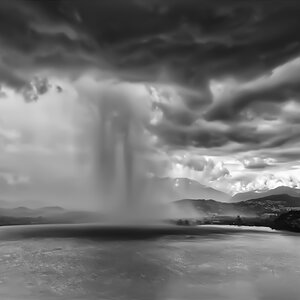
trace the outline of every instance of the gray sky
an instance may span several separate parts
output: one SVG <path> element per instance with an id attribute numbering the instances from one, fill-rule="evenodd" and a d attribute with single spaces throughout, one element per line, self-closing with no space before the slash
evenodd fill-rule
<path id="1" fill-rule="evenodd" d="M 16 201 L 59 203 L 75 206 L 82 205 L 82 197 L 94 197 L 90 191 L 92 162 L 89 156 L 93 144 L 95 112 L 95 104 L 104 90 L 112 91 L 119 90 L 135 101 L 138 112 L 150 120 L 146 127 L 146 139 L 150 146 L 147 155 L 153 162 L 151 171 L 157 176 L 187 177 L 229 193 L 266 189 L 282 185 L 300 188 L 300 104 L 299 100 L 300 74 L 300 6 L 298 1 L 243 1 L 158 0 L 20 1 L 0 1 L 0 41 L 1 45 L 0 76 L 0 182 L 1 198 Z"/>

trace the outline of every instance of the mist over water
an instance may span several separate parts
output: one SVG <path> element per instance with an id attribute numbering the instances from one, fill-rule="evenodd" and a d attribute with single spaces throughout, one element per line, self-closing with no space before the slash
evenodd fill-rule
<path id="1" fill-rule="evenodd" d="M 142 114 L 136 107 L 136 102 L 128 96 L 128 91 L 122 87 L 116 85 L 102 92 L 98 102 L 99 122 L 95 131 L 97 143 L 94 155 L 96 156 L 96 175 L 99 186 L 98 185 L 99 200 L 101 203 L 101 210 L 111 217 L 112 222 L 120 221 L 125 222 L 140 221 L 146 217 L 146 206 L 153 203 L 149 198 L 147 170 L 144 154 L 147 148 L 147 142 L 144 125 L 147 121 Z M 151 215 L 153 219 L 157 217 L 152 210 Z"/>
<path id="2" fill-rule="evenodd" d="M 169 205 L 168 208 L 164 205 L 166 202 L 166 196 L 164 192 L 157 189 L 151 178 L 150 173 L 151 173 L 148 154 L 152 151 L 152 147 L 149 142 L 149 133 L 146 128 L 151 119 L 151 103 L 149 103 L 149 97 L 143 97 L 144 94 L 138 92 L 137 95 L 128 92 L 128 88 L 117 84 L 111 86 L 100 93 L 97 103 L 98 119 L 95 132 L 94 130 L 96 144 L 94 150 L 97 188 L 101 212 L 103 212 L 110 217 L 113 222 L 117 220 L 123 222 L 151 222 L 174 217 L 179 217 L 180 214 L 175 207 Z M 189 216 L 196 216 L 196 213 L 189 211 Z M 148 89 L 144 88 L 145 96 Z M 187 214 L 183 210 L 181 214 Z"/>
<path id="3" fill-rule="evenodd" d="M 135 169 L 136 160 L 135 149 L 133 143 L 133 132 L 135 128 L 133 123 L 135 122 L 132 110 L 127 99 L 122 101 L 116 98 L 105 96 L 100 100 L 99 107 L 100 118 L 99 129 L 100 138 L 99 149 L 99 158 L 98 163 L 99 179 L 101 187 L 101 191 L 111 207 L 117 209 L 128 209 L 133 207 L 136 202 L 136 191 L 134 190 L 136 178 Z"/>

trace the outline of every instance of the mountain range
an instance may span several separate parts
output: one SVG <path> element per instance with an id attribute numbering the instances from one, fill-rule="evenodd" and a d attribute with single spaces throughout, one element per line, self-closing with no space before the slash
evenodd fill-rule
<path id="1" fill-rule="evenodd" d="M 265 191 L 258 191 L 256 190 L 243 193 L 239 193 L 234 195 L 231 200 L 231 202 L 237 202 L 244 201 L 252 199 L 264 198 L 269 196 L 278 195 L 288 195 L 294 197 L 300 197 L 300 189 L 293 188 L 286 186 L 279 186 L 279 187 Z"/>
<path id="2" fill-rule="evenodd" d="M 210 187 L 203 185 L 196 181 L 191 179 L 185 178 L 170 178 L 166 177 L 162 178 L 157 177 L 153 177 L 151 181 L 152 189 L 150 190 L 156 191 L 157 195 L 162 195 L 173 201 L 179 200 L 187 198 L 192 199 L 199 199 L 199 198 L 208 200 L 213 199 L 217 201 L 226 202 L 231 200 L 231 196 L 225 193 Z"/>
<path id="3" fill-rule="evenodd" d="M 209 215 L 213 214 L 231 216 L 235 215 L 250 216 L 261 216 L 265 214 L 276 214 L 290 210 L 300 210 L 300 197 L 295 197 L 285 194 L 280 194 L 276 195 L 270 195 L 265 197 L 253 199 L 237 202 L 228 203 L 220 202 L 214 200 L 192 199 L 185 199 L 174 202 L 176 206 L 183 210 L 187 208 L 186 207 L 195 209 L 200 215 Z"/>
<path id="4" fill-rule="evenodd" d="M 285 194 L 284 198 L 289 200 L 289 197 L 300 198 L 300 189 L 293 188 L 286 186 L 281 186 L 274 189 L 269 190 L 265 191 L 260 191 L 256 190 L 243 193 L 239 193 L 232 196 L 223 192 L 207 186 L 201 184 L 197 181 L 185 178 L 153 178 L 152 182 L 154 189 L 152 190 L 156 190 L 163 195 L 167 193 L 173 201 L 185 199 L 191 199 L 214 200 L 220 202 L 230 203 L 235 203 L 250 200 L 257 199 L 261 199 L 257 203 L 268 199 L 268 197 L 278 200 L 277 198 L 272 196 L 280 195 L 281 199 Z"/>
<path id="5" fill-rule="evenodd" d="M 203 216 L 212 214 L 227 215 L 259 216 L 268 213 L 277 213 L 292 209 L 300 209 L 300 190 L 282 186 L 275 189 L 262 192 L 254 191 L 237 194 L 231 198 L 231 196 L 227 194 L 207 186 L 201 184 L 196 181 L 185 178 L 152 178 L 151 183 L 151 190 L 153 190 L 153 197 L 158 197 L 162 194 L 172 201 L 173 204 L 183 211 L 194 211 Z M 13 204 L 6 201 L 0 201 L 0 219 L 5 217 L 14 219 L 30 218 L 38 220 L 42 219 L 51 222 L 65 222 L 69 223 L 76 222 L 87 222 L 92 220 L 96 220 L 99 215 L 86 211 L 71 211 L 58 206 L 53 206 L 37 208 L 30 208 L 23 206 L 14 207 Z"/>
<path id="6" fill-rule="evenodd" d="M 68 210 L 58 206 L 49 207 L 33 208 L 23 207 L 7 208 L 0 208 L 0 225 L 20 225 L 33 224 L 54 223 L 58 224 L 61 223 L 80 223 L 97 222 L 99 219 L 99 214 L 94 212 L 86 211 L 74 211 Z"/>

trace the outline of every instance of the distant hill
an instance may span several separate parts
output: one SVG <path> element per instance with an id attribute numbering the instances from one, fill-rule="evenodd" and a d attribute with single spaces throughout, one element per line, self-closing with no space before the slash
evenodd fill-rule
<path id="1" fill-rule="evenodd" d="M 298 197 L 299 190 L 284 187 L 258 194 L 264 196 L 237 202 L 230 202 L 228 198 L 231 198 L 226 194 L 209 187 L 202 185 L 195 181 L 184 178 L 153 178 L 151 182 L 151 190 L 153 190 L 153 198 L 165 194 L 171 199 L 175 200 L 170 204 L 162 203 L 162 207 L 170 205 L 170 206 L 179 208 L 175 210 L 179 218 L 181 214 L 191 215 L 206 216 L 214 214 L 228 216 L 234 216 L 238 215 L 245 216 L 260 216 L 264 214 L 279 214 L 291 210 L 300 210 L 300 193 Z M 5 224 L 8 218 L 12 218 L 13 223 L 22 220 L 26 223 L 30 222 L 30 219 L 35 219 L 34 222 L 66 223 L 93 222 L 99 221 L 99 213 L 95 213 L 84 211 L 70 211 L 58 206 L 51 206 L 33 209 L 23 206 L 12 208 L 0 208 L 0 224 Z M 289 194 L 270 194 L 288 190 Z M 247 197 L 251 194 L 248 193 Z"/>
<path id="2" fill-rule="evenodd" d="M 192 208 L 196 210 L 199 214 L 200 216 L 213 214 L 226 215 L 232 215 L 241 214 L 241 211 L 237 211 L 237 207 L 232 203 L 226 203 L 213 200 L 195 199 L 184 199 L 182 200 L 176 201 L 174 204 L 181 210 L 185 210 L 186 207 Z"/>
<path id="3" fill-rule="evenodd" d="M 244 208 L 248 211 L 252 211 L 258 213 L 258 214 L 267 213 L 281 212 L 287 210 L 299 208 L 300 210 L 300 197 L 296 197 L 285 194 L 280 194 L 276 195 L 270 195 L 265 197 L 243 201 L 234 204 L 238 207 Z"/>
<path id="4" fill-rule="evenodd" d="M 66 210 L 60 207 L 44 207 L 35 209 L 22 206 L 18 206 L 20 207 L 10 208 L 0 208 L 0 215 L 10 216 L 15 217 L 44 217 L 55 216 L 62 213 L 66 212 Z"/>
<path id="5" fill-rule="evenodd" d="M 278 213 L 293 209 L 300 209 L 300 197 L 295 197 L 288 195 L 284 194 L 282 195 L 273 195 L 261 198 L 253 199 L 237 202 L 231 203 L 227 203 L 219 202 L 214 200 L 192 199 L 185 199 L 175 202 L 175 205 L 182 209 L 187 206 L 196 209 L 200 214 L 204 214 L 235 215 L 261 215 L 267 213 Z"/>
<path id="6" fill-rule="evenodd" d="M 152 190 L 156 191 L 158 197 L 161 195 L 165 196 L 172 200 L 189 199 L 212 199 L 223 202 L 229 201 L 231 197 L 227 194 L 207 186 L 203 185 L 196 181 L 186 178 L 169 178 L 167 177 L 163 178 L 155 177 L 151 179 Z"/>
<path id="7" fill-rule="evenodd" d="M 35 209 L 31 208 L 24 207 L 8 208 L 0 208 L 0 225 L 24 224 L 28 224 L 39 223 L 37 224 L 46 223 L 81 223 L 94 222 L 99 221 L 99 215 L 100 214 L 86 211 L 70 211 L 58 206 L 52 207 L 44 207 Z"/>
<path id="8" fill-rule="evenodd" d="M 252 199 L 262 198 L 267 197 L 273 195 L 284 195 L 284 194 L 295 197 L 300 197 L 300 189 L 297 189 L 285 186 L 281 186 L 267 191 L 251 191 L 243 193 L 239 193 L 233 196 L 231 202 L 235 202 L 244 201 Z"/>

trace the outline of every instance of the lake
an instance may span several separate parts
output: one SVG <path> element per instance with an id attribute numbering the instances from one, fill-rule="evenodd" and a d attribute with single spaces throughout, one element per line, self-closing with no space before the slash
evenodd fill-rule
<path id="1" fill-rule="evenodd" d="M 147 300 L 175 299 L 228 300 L 300 300 L 300 235 L 275 231 L 265 228 L 257 228 L 214 226 L 204 226 L 194 229 L 184 228 L 181 233 L 172 228 L 139 230 L 122 230 L 107 228 L 95 225 L 70 225 L 66 226 L 53 225 L 49 226 L 0 227 L 0 300 L 35 300 L 70 299 L 90 300 L 94 299 Z"/>

